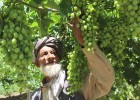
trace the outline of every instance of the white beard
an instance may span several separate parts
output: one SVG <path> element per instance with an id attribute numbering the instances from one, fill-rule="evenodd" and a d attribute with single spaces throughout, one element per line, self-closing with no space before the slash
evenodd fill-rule
<path id="1" fill-rule="evenodd" d="M 40 68 L 41 72 L 46 76 L 48 76 L 52 78 L 53 77 L 58 74 L 61 69 L 61 64 L 50 64 L 45 66 L 41 65 Z"/>

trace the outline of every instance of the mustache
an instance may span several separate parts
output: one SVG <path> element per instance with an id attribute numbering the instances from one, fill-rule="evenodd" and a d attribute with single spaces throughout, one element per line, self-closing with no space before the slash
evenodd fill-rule
<path id="1" fill-rule="evenodd" d="M 48 66 L 57 64 L 61 64 L 56 62 L 51 63 L 47 62 L 49 63 L 46 63 L 43 65 L 40 66 Z"/>

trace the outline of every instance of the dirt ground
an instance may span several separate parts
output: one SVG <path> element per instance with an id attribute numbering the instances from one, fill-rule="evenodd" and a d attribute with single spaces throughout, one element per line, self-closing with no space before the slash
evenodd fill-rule
<path id="1" fill-rule="evenodd" d="M 2 96 L 1 94 L 0 99 L 1 100 L 27 100 L 27 94 L 25 93 L 21 94 L 15 94 L 9 97 L 10 96 Z"/>

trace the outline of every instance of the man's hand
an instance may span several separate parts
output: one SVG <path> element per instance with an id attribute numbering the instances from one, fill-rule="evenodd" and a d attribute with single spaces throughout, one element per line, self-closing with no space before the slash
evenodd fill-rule
<path id="1" fill-rule="evenodd" d="M 72 21 L 73 27 L 73 31 L 74 35 L 78 42 L 79 42 L 80 46 L 83 46 L 84 42 L 81 30 L 79 30 L 81 29 L 76 27 L 76 26 L 78 23 L 78 17 L 75 16 L 73 20 Z"/>

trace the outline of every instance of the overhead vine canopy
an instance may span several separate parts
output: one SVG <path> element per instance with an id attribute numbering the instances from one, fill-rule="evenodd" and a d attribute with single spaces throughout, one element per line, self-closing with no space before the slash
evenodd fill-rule
<path id="1" fill-rule="evenodd" d="M 78 17 L 79 22 L 76 27 L 80 28 L 85 41 L 84 45 L 86 49 L 90 52 L 94 47 L 96 45 L 105 53 L 107 57 L 111 62 L 116 72 L 116 80 L 120 82 L 116 82 L 110 95 L 110 98 L 115 98 L 115 92 L 117 94 L 116 98 L 121 96 L 123 99 L 128 97 L 129 92 L 133 98 L 138 96 L 138 92 L 135 90 L 139 89 L 140 69 L 140 32 L 140 0 L 3 0 L 1 2 L 0 17 L 0 42 L 1 54 L 3 58 L 1 61 L 4 62 L 5 66 L 10 66 L 14 68 L 18 71 L 24 70 L 23 76 L 27 73 L 29 76 L 28 70 L 31 70 L 33 65 L 32 64 L 33 56 L 32 52 L 34 47 L 33 48 L 33 43 L 37 37 L 42 37 L 47 35 L 56 36 L 62 40 L 65 48 L 65 54 L 62 63 L 67 66 L 68 74 L 69 75 L 68 80 L 73 84 L 71 88 L 69 88 L 70 94 L 80 89 L 83 75 L 88 72 L 86 59 L 80 49 L 79 45 L 73 36 L 72 32 L 72 26 L 71 22 L 75 16 Z M 120 91 L 124 91 L 122 87 L 119 87 L 119 85 L 124 82 L 126 84 L 134 89 L 133 85 L 138 88 L 134 90 L 131 90 L 135 92 L 131 93 L 127 87 L 126 90 L 128 92 L 127 96 L 121 95 L 121 93 L 116 91 L 120 88 Z M 84 58 L 83 62 L 79 59 Z M 75 74 L 78 70 L 79 74 Z M 122 77 L 119 80 L 118 77 Z M 83 67 L 85 70 L 83 71 Z M 75 60 L 75 62 L 72 61 Z"/>

